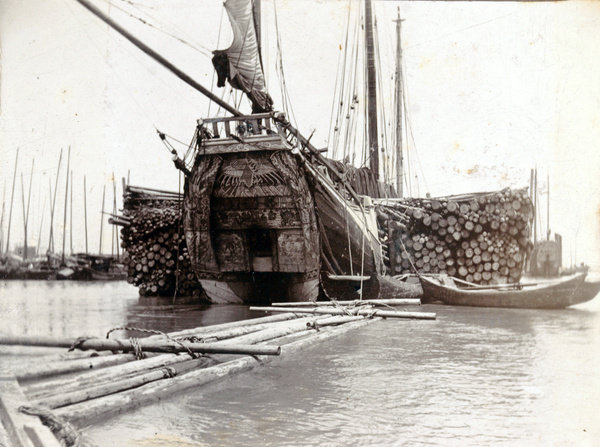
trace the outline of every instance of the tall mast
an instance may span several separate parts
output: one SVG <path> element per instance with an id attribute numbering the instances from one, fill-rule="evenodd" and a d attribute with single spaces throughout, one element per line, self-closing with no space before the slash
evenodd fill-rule
<path id="1" fill-rule="evenodd" d="M 6 250 L 7 254 L 9 252 L 10 242 L 10 232 L 11 228 L 12 214 L 14 195 L 16 176 L 18 157 L 19 149 L 17 148 L 15 163 L 14 173 L 13 177 L 13 181 L 11 197 L 11 202 L 9 212 L 9 219 L 8 223 L 7 236 Z"/>
<path id="2" fill-rule="evenodd" d="M 396 178 L 397 182 L 396 186 L 398 197 L 403 197 L 403 159 L 402 144 L 403 140 L 402 136 L 403 128 L 402 122 L 403 118 L 403 99 L 402 58 L 401 35 L 401 26 L 400 9 L 398 6 L 396 24 L 397 41 L 396 56 L 396 77 L 395 94 L 396 116 Z"/>
<path id="3" fill-rule="evenodd" d="M 28 257 L 28 238 L 27 240 L 28 232 L 28 219 L 29 215 L 30 203 L 32 184 L 33 173 L 34 167 L 34 160 L 33 158 L 30 180 L 28 197 L 27 202 L 27 207 L 25 207 L 25 192 L 23 182 L 23 174 L 21 173 L 22 204 L 23 208 L 24 239 L 23 260 L 26 260 Z"/>
<path id="4" fill-rule="evenodd" d="M 105 184 L 103 188 L 102 205 L 101 213 L 100 230 L 99 253 L 100 256 L 102 253 L 102 236 L 103 228 L 104 212 L 105 194 L 106 186 Z"/>
<path id="5" fill-rule="evenodd" d="M 54 235 L 53 237 L 54 213 L 56 200 L 59 176 L 62 157 L 62 148 L 59 157 L 59 161 L 57 170 L 57 174 L 54 191 L 54 195 L 52 197 L 52 189 L 50 189 L 51 195 L 51 209 L 50 230 L 48 251 L 54 252 Z"/>
<path id="6" fill-rule="evenodd" d="M 86 256 L 88 253 L 88 237 L 87 216 L 87 197 L 86 180 L 86 176 L 84 175 L 84 215 L 85 237 L 85 250 Z"/>
<path id="7" fill-rule="evenodd" d="M 4 181 L 3 188 L 3 196 L 2 209 L 0 217 L 0 255 L 4 254 L 3 253 L 4 240 L 3 235 L 3 227 L 4 221 L 5 207 L 6 185 L 6 181 Z"/>
<path id="8" fill-rule="evenodd" d="M 551 239 L 550 238 L 550 218 L 549 220 L 550 214 L 550 190 L 549 175 L 549 171 L 547 174 L 547 240 Z"/>
<path id="9" fill-rule="evenodd" d="M 533 236 L 533 243 L 535 244 L 537 241 L 537 213 L 538 209 L 537 194 L 537 165 L 535 168 L 533 180 Z"/>
<path id="10" fill-rule="evenodd" d="M 45 197 L 44 201 L 41 216 L 39 229 L 38 234 L 38 240 L 37 245 L 36 252 L 39 256 L 39 252 L 41 243 L 41 238 L 43 223 L 45 209 L 46 199 Z M 51 191 L 50 189 L 50 193 L 51 195 Z"/>
<path id="11" fill-rule="evenodd" d="M 71 187 L 70 190 L 70 226 L 69 224 L 70 229 L 69 233 L 70 237 L 70 251 L 71 255 L 73 252 L 73 184 L 73 172 L 71 169 L 70 176 Z"/>
<path id="12" fill-rule="evenodd" d="M 63 231 L 62 254 L 62 264 L 66 263 L 65 262 L 65 254 L 66 232 L 67 213 L 68 203 L 69 179 L 70 159 L 70 145 L 68 149 L 68 154 L 66 182 L 65 199 L 64 210 Z"/>
<path id="13" fill-rule="evenodd" d="M 365 0 L 365 33 L 366 49 L 367 71 L 367 109 L 368 131 L 368 139 L 370 167 L 376 181 L 379 179 L 379 160 L 378 137 L 377 112 L 377 103 L 376 80 L 375 61 L 373 31 L 373 21 L 371 0 Z"/>

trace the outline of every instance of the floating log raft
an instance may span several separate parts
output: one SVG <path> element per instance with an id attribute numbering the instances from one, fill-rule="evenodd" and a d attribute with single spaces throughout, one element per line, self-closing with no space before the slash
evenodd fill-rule
<path id="1" fill-rule="evenodd" d="M 115 339 L 85 338 L 72 340 L 37 337 L 0 336 L 0 345 L 67 347 L 77 350 L 94 349 L 100 351 L 111 350 L 112 354 L 103 357 L 119 357 L 119 361 L 93 365 L 94 369 L 80 370 L 77 356 L 56 355 L 45 363 L 49 370 L 34 376 L 22 373 L 29 368 L 21 367 L 11 373 L 5 369 L 3 378 L 4 384 L 10 382 L 16 393 L 17 399 L 10 402 L 10 419 L 2 420 L 4 426 L 19 431 L 24 420 L 30 425 L 33 421 L 22 415 L 39 416 L 43 423 L 52 420 L 51 431 L 64 442 L 64 430 L 74 431 L 93 422 L 121 414 L 126 411 L 170 397 L 177 393 L 222 379 L 267 363 L 278 357 L 294 353 L 317 342 L 325 340 L 381 318 L 372 304 L 356 303 L 352 306 L 344 307 L 337 304 L 335 308 L 318 308 L 323 315 L 299 316 L 300 310 L 267 317 L 192 329 L 175 333 L 154 335 L 141 339 Z M 382 317 L 399 316 L 406 318 L 406 312 L 379 311 Z M 147 351 L 168 352 L 144 358 L 141 354 Z M 136 356 L 119 352 L 132 350 L 136 346 Z M 51 438 L 48 443 L 34 445 L 57 446 Z M 431 319 L 431 314 L 422 313 L 423 318 Z M 58 362 L 63 362 L 65 366 L 56 368 Z M 275 308 L 265 308 L 269 311 L 281 311 Z M 37 368 L 45 366 L 37 360 Z M 192 352 L 202 352 L 199 358 Z M 419 318 L 416 312 L 410 318 Z M 7 404 L 2 397 L 0 404 Z"/>
<path id="2" fill-rule="evenodd" d="M 124 207 L 123 216 L 114 216 L 112 223 L 122 226 L 121 234 L 122 246 L 127 256 L 128 282 L 139 287 L 139 293 L 143 296 L 171 296 L 176 295 L 203 298 L 203 291 L 192 270 L 182 224 L 182 194 L 126 185 L 124 195 Z"/>
<path id="3" fill-rule="evenodd" d="M 448 274 L 476 284 L 497 284 L 519 282 L 526 258 L 531 252 L 530 234 L 533 215 L 533 206 L 525 189 L 517 190 L 506 189 L 496 192 L 444 197 L 383 200 L 378 201 L 377 211 L 381 238 L 384 242 L 384 257 L 392 275 L 413 274 Z"/>

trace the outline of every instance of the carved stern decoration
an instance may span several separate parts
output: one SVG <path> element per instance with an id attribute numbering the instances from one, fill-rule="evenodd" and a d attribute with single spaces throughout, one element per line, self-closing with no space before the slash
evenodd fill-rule
<path id="1" fill-rule="evenodd" d="M 320 246 L 313 198 L 303 173 L 291 151 L 291 147 L 281 135 L 268 114 L 206 120 L 198 126 L 195 164 L 187 183 L 184 210 L 185 234 L 193 268 L 208 297 L 215 303 L 247 303 L 312 300 L 317 299 Z"/>

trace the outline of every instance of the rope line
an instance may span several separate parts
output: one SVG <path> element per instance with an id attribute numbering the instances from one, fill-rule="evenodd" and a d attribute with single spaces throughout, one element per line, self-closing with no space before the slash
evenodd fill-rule
<path id="1" fill-rule="evenodd" d="M 44 425 L 49 428 L 62 445 L 69 447 L 94 447 L 95 445 L 91 440 L 81 434 L 73 425 L 61 418 L 55 415 L 49 408 L 40 406 L 41 407 L 20 406 L 19 410 L 21 413 L 32 416 L 37 416 Z"/>
<path id="2" fill-rule="evenodd" d="M 186 345 L 180 340 L 174 338 L 163 332 L 156 330 L 140 328 L 132 327 L 117 327 L 112 329 L 107 332 L 106 337 L 108 340 L 110 333 L 119 330 L 133 331 L 152 334 L 161 335 L 168 339 L 168 340 L 178 344 L 185 349 L 190 356 L 195 359 L 200 357 L 195 353 Z M 135 345 L 134 347 L 134 353 L 135 351 Z M 140 349 L 141 352 L 141 346 Z"/>

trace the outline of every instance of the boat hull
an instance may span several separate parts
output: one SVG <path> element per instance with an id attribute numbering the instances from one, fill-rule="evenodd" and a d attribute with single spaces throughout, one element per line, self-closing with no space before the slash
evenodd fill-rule
<path id="1" fill-rule="evenodd" d="M 200 279 L 199 282 L 212 304 L 258 304 L 282 301 L 287 302 L 297 302 L 315 300 L 319 291 L 319 283 L 318 278 L 306 279 L 294 278 L 298 275 L 268 275 L 247 280 L 243 275 L 227 280 L 220 280 Z"/>
<path id="2" fill-rule="evenodd" d="M 589 300 L 577 293 L 584 281 L 586 275 L 582 273 L 557 280 L 529 286 L 523 284 L 521 289 L 509 286 L 492 289 L 463 289 L 442 285 L 439 280 L 433 277 L 420 276 L 424 298 L 441 302 L 448 305 L 482 307 L 517 308 L 544 309 L 560 309 Z"/>
<path id="3" fill-rule="evenodd" d="M 288 150 L 256 150 L 242 153 L 232 150 L 233 142 L 216 142 L 215 147 L 207 146 L 213 153 L 199 157 L 189 178 L 184 203 L 184 229 L 192 267 L 209 300 L 214 303 L 267 303 L 273 300 L 299 301 L 316 300 L 318 296 L 318 280 L 320 249 L 314 202 L 304 175 L 297 162 Z"/>

